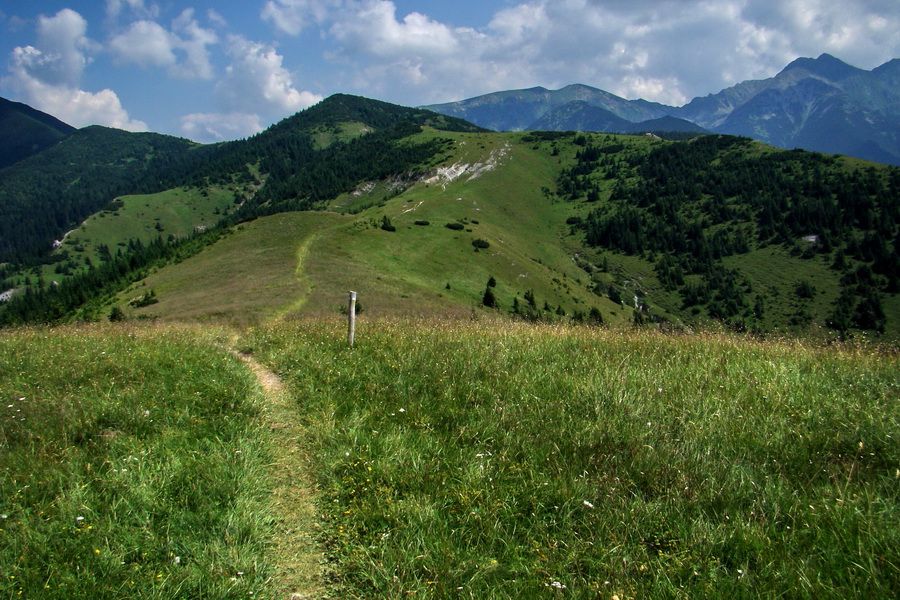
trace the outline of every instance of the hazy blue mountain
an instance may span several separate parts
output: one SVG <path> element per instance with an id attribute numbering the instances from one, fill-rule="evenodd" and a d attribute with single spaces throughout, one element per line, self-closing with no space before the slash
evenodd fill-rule
<path id="1" fill-rule="evenodd" d="M 629 100 L 583 85 L 571 85 L 556 91 L 539 88 L 499 92 L 456 102 L 428 106 L 431 110 L 462 118 L 481 126 L 502 131 L 531 129 L 618 132 L 657 130 L 693 131 L 682 122 L 642 123 L 665 117 L 673 117 L 696 124 L 698 133 L 705 131 L 748 136 L 782 148 L 796 148 L 849 155 L 884 163 L 900 164 L 900 59 L 894 59 L 870 71 L 851 66 L 827 53 L 815 58 L 797 58 L 771 79 L 746 81 L 708 96 L 696 98 L 682 107 L 673 107 L 641 100 Z"/>
<path id="2" fill-rule="evenodd" d="M 48 147 L 75 130 L 72 126 L 66 124 L 52 116 L 32 108 L 24 104 L 0 98 L 0 169 L 33 155 Z"/>
<path id="3" fill-rule="evenodd" d="M 550 110 L 526 128 L 527 130 L 584 131 L 607 132 L 623 132 L 634 123 L 622 118 L 607 109 L 580 100 L 570 102 Z"/>
<path id="4" fill-rule="evenodd" d="M 608 92 L 584 85 L 576 84 L 552 91 L 542 87 L 498 92 L 460 101 L 423 107 L 443 114 L 459 117 L 480 126 L 499 131 L 516 131 L 532 129 L 532 125 L 552 111 L 574 102 L 580 102 L 603 109 L 615 116 L 630 122 L 637 122 L 669 115 L 670 107 L 642 100 L 629 101 Z"/>
<path id="5" fill-rule="evenodd" d="M 896 59 L 870 72 L 851 66 L 828 54 L 823 54 L 817 59 L 801 58 L 794 61 L 773 78 L 759 81 L 744 82 L 717 94 L 694 100 L 674 113 L 679 116 L 710 128 L 719 133 L 749 136 L 782 148 L 800 148 L 829 153 L 840 153 L 885 163 L 900 164 L 900 65 Z"/>
<path id="6" fill-rule="evenodd" d="M 671 116 L 666 116 L 658 118 L 631 124 L 621 133 L 664 132 L 678 132 L 685 133 L 706 134 L 711 133 L 711 131 L 692 122 L 687 120 Z"/>
<path id="7" fill-rule="evenodd" d="M 530 130 L 570 131 L 584 131 L 620 133 L 663 132 L 711 133 L 710 131 L 687 120 L 668 115 L 635 123 L 616 115 L 610 110 L 592 105 L 584 101 L 574 101 L 550 110 L 525 129 Z"/>

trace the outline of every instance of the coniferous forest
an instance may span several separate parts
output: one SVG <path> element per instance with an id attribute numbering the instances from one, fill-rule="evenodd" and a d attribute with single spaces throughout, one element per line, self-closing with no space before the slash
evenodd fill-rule
<path id="1" fill-rule="evenodd" d="M 557 172 L 554 189 L 542 189 L 572 207 L 568 223 L 587 249 L 650 261 L 658 284 L 681 300 L 676 312 L 707 315 L 738 330 L 765 331 L 764 316 L 773 299 L 740 269 L 741 257 L 765 248 L 779 248 L 800 260 L 826 262 L 841 290 L 826 316 L 799 309 L 791 324 L 802 326 L 814 319 L 841 335 L 853 329 L 884 332 L 888 318 L 885 302 L 899 292 L 900 169 L 811 152 L 776 150 L 746 138 L 719 135 L 646 137 L 558 132 L 495 135 L 455 118 L 339 94 L 248 139 L 206 146 L 158 134 L 135 134 L 93 126 L 73 133 L 59 143 L 0 172 L 0 292 L 10 288 L 15 275 L 44 263 L 55 263 L 68 277 L 57 285 L 34 281 L 4 305 L 0 323 L 52 322 L 97 313 L 94 299 L 107 297 L 155 267 L 181 260 L 218 240 L 239 223 L 279 213 L 320 209 L 366 182 L 395 180 L 414 182 L 425 177 L 461 147 L 439 131 L 518 137 L 522 143 L 547 150 Z M 220 216 L 218 224 L 185 238 L 131 239 L 113 251 L 102 245 L 99 261 L 78 272 L 67 266 L 66 251 L 53 253 L 51 243 L 97 211 L 118 207 L 120 195 L 212 186 L 234 189 L 236 205 Z M 595 292 L 617 304 L 623 303 L 624 288 L 597 284 Z M 800 281 L 793 293 L 800 299 L 814 298 L 819 290 L 811 281 Z M 479 291 L 478 305 L 501 305 L 493 289 Z M 594 323 L 604 320 L 596 307 L 575 308 L 576 317 L 595 312 Z M 659 319 L 636 304 L 635 322 Z M 471 240 L 476 251 L 493 247 L 486 238 Z M 560 304 L 550 311 L 547 316 L 567 314 Z M 543 313 L 533 305 L 529 318 L 540 318 Z M 453 219 L 445 226 L 469 230 Z M 420 136 L 424 127 L 438 133 Z"/>
<path id="2" fill-rule="evenodd" d="M 560 175 L 557 188 L 569 199 L 599 200 L 599 181 L 615 181 L 609 200 L 590 212 L 581 224 L 587 244 L 633 255 L 659 255 L 655 269 L 662 284 L 681 293 L 685 308 L 704 304 L 715 317 L 740 324 L 754 315 L 754 294 L 738 272 L 724 265 L 722 259 L 772 245 L 783 245 L 800 256 L 810 259 L 818 255 L 834 256 L 832 267 L 840 275 L 842 298 L 828 322 L 840 332 L 853 327 L 877 330 L 885 329 L 880 295 L 900 292 L 900 271 L 898 225 L 900 221 L 900 170 L 868 168 L 849 170 L 838 168 L 839 158 L 798 150 L 773 153 L 756 153 L 752 139 L 727 136 L 703 136 L 686 143 L 665 145 L 648 153 L 623 154 L 619 143 L 589 144 L 583 136 L 578 139 L 577 163 Z"/>

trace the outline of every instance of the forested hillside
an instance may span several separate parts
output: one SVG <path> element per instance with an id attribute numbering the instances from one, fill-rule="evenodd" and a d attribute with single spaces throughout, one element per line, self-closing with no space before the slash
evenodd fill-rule
<path id="1" fill-rule="evenodd" d="M 591 143 L 579 138 L 584 147 L 577 155 L 577 164 L 561 174 L 558 188 L 571 199 L 599 200 L 602 181 L 614 180 L 608 201 L 590 211 L 583 225 L 587 244 L 638 256 L 658 256 L 655 269 L 661 284 L 680 293 L 684 308 L 704 305 L 713 316 L 742 326 L 764 317 L 766 290 L 757 290 L 722 259 L 747 254 L 752 250 L 778 245 L 803 258 L 827 257 L 841 284 L 840 298 L 829 318 L 829 324 L 840 332 L 855 327 L 883 331 L 885 316 L 879 293 L 896 294 L 900 289 L 900 235 L 900 169 L 841 169 L 840 159 L 803 151 L 760 152 L 752 140 L 725 136 L 705 136 L 687 143 L 664 145 L 648 153 L 619 156 L 617 142 Z M 811 280 L 797 292 L 801 297 L 816 294 Z"/>
<path id="2" fill-rule="evenodd" d="M 48 255 L 52 249 L 52 241 L 122 194 L 148 192 L 171 187 L 176 179 L 169 172 L 173 162 L 186 155 L 192 144 L 186 140 L 151 133 L 132 133 L 96 126 L 77 131 L 53 147 L 0 171 L 0 262 L 29 262 Z"/>
<path id="3" fill-rule="evenodd" d="M 76 129 L 48 114 L 36 110 L 24 104 L 0 98 L 0 169 L 4 168 L 39 152 L 55 143 Z"/>
<path id="4" fill-rule="evenodd" d="M 434 145 L 388 149 L 392 142 L 416 132 L 424 125 L 451 130 L 474 131 L 479 129 L 460 120 L 419 109 L 410 109 L 351 96 L 340 95 L 287 119 L 251 139 L 199 147 L 185 139 L 146 133 L 139 134 L 91 126 L 75 133 L 56 146 L 0 172 L 0 262 L 27 263 L 49 256 L 53 241 L 122 194 L 157 192 L 184 185 L 203 187 L 212 184 L 241 186 L 258 180 L 249 167 L 258 166 L 258 174 L 268 182 L 263 192 L 244 208 L 243 217 L 313 207 L 315 203 L 349 190 L 360 180 L 378 178 L 414 167 L 440 150 Z"/>
<path id="5" fill-rule="evenodd" d="M 375 282 L 367 300 L 371 311 L 407 311 L 413 297 L 424 301 L 422 311 L 491 309 L 531 319 L 684 327 L 728 326 L 740 330 L 826 337 L 867 331 L 891 340 L 900 335 L 898 236 L 900 225 L 900 169 L 841 157 L 775 149 L 743 137 L 683 134 L 682 142 L 643 135 L 582 134 L 573 132 L 492 133 L 452 118 L 350 96 L 335 96 L 247 140 L 201 147 L 176 138 L 87 128 L 47 151 L 0 172 L 5 211 L 18 205 L 22 218 L 1 220 L 21 241 L 5 255 L 20 262 L 2 266 L 0 290 L 18 289 L 0 315 L 6 324 L 105 317 L 115 307 L 117 317 L 198 314 L 185 308 L 200 297 L 217 314 L 233 314 L 242 290 L 231 282 L 228 261 L 246 261 L 251 246 L 276 240 L 287 245 L 279 279 L 302 280 L 303 296 L 284 306 L 268 305 L 270 311 L 322 311 L 332 296 L 365 281 Z M 167 201 L 190 202 L 192 197 L 207 219 L 166 225 L 153 207 Z M 283 221 L 265 221 L 272 214 L 324 211 L 336 218 L 293 220 L 303 231 L 291 237 Z M 98 209 L 102 210 L 53 253 L 45 253 L 47 234 L 58 236 Z M 153 274 L 183 260 L 192 276 L 179 282 Z M 123 220 L 156 222 L 115 239 L 114 230 Z M 159 289 L 128 287 L 143 279 Z M 240 225 L 258 219 L 251 234 Z"/>

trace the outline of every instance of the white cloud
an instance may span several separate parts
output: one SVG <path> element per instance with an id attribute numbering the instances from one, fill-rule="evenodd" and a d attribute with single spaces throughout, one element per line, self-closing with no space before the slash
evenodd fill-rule
<path id="1" fill-rule="evenodd" d="M 236 113 L 197 113 L 186 115 L 181 118 L 181 130 L 184 136 L 197 142 L 210 143 L 247 137 L 263 131 L 259 115 L 255 114 L 234 112 Z"/>
<path id="2" fill-rule="evenodd" d="M 207 9 L 207 17 L 210 23 L 219 28 L 225 28 L 229 25 L 227 21 L 220 13 L 213 9 Z"/>
<path id="3" fill-rule="evenodd" d="M 213 71 L 207 46 L 218 43 L 218 36 L 211 30 L 202 28 L 193 17 L 194 13 L 193 9 L 186 9 L 172 24 L 173 30 L 181 36 L 176 43 L 176 47 L 183 51 L 186 57 L 183 63 L 177 66 L 172 73 L 177 76 L 188 79 L 198 78 L 203 79 L 212 79 Z"/>
<path id="4" fill-rule="evenodd" d="M 335 66 L 335 79 L 354 91 L 408 104 L 447 101 L 497 90 L 538 85 L 554 88 L 579 81 L 625 96 L 678 104 L 698 95 L 711 93 L 748 78 L 770 77 L 795 58 L 829 52 L 852 64 L 870 69 L 900 54 L 900 5 L 894 0 L 584 0 L 522 0 L 497 11 L 488 24 L 476 30 L 449 26 L 421 12 L 398 14 L 395 3 L 388 0 L 268 0 L 261 15 L 281 32 L 296 35 L 314 25 L 333 50 L 328 54 Z"/>
<path id="5" fill-rule="evenodd" d="M 292 75 L 283 65 L 283 57 L 277 53 L 273 47 L 250 41 L 238 36 L 231 36 L 227 51 L 232 61 L 226 70 L 226 75 L 216 86 L 217 97 L 229 112 L 260 113 L 268 116 L 283 117 L 308 107 L 322 99 L 320 96 L 307 91 L 299 91 L 295 88 Z"/>
<path id="6" fill-rule="evenodd" d="M 25 68 L 47 83 L 75 85 L 79 81 L 87 61 L 86 51 L 93 49 L 96 45 L 87 38 L 87 22 L 80 14 L 70 9 L 64 9 L 51 17 L 40 15 L 37 26 L 39 57 L 32 54 L 33 59 L 24 63 Z"/>
<path id="7" fill-rule="evenodd" d="M 202 28 L 194 18 L 194 9 L 186 9 L 172 24 L 172 31 L 167 30 L 156 22 L 146 20 L 136 21 L 124 32 L 114 37 L 109 44 L 109 49 L 123 62 L 137 64 L 144 67 L 167 67 L 171 76 L 186 79 L 211 79 L 214 75 L 207 46 L 217 43 L 219 37 L 211 30 Z M 183 57 L 180 61 L 178 55 Z"/>
<path id="8" fill-rule="evenodd" d="M 177 60 L 174 51 L 175 37 L 163 27 L 155 22 L 142 20 L 135 22 L 123 33 L 113 38 L 108 45 L 110 49 L 122 62 L 131 62 L 145 67 L 154 66 L 173 66 Z"/>
<path id="9" fill-rule="evenodd" d="M 3 80 L 4 84 L 17 91 L 30 106 L 52 115 L 73 126 L 80 127 L 95 124 L 132 131 L 147 131 L 147 125 L 142 121 L 131 119 L 121 103 L 116 93 L 108 88 L 94 94 L 68 85 L 48 83 L 32 76 L 21 64 L 15 64 L 16 59 L 32 60 L 37 50 L 31 47 L 17 48 L 14 54 L 14 64 L 11 75 Z"/>
<path id="10" fill-rule="evenodd" d="M 42 16 L 38 18 L 37 35 L 37 46 L 18 47 L 13 50 L 9 66 L 10 74 L 2 79 L 3 86 L 11 89 L 29 105 L 50 114 L 76 127 L 96 124 L 130 130 L 147 130 L 147 125 L 141 121 L 131 119 L 114 91 L 107 89 L 94 93 L 79 89 L 84 68 L 90 61 L 88 54 L 99 47 L 86 36 L 87 24 L 81 15 L 69 9 L 64 9 L 51 17 Z"/>
<path id="11" fill-rule="evenodd" d="M 106 7 L 107 18 L 114 20 L 127 11 L 129 14 L 141 19 L 154 19 L 158 17 L 159 13 L 159 6 L 155 4 L 148 6 L 145 5 L 144 0 L 107 0 Z"/>
<path id="12" fill-rule="evenodd" d="M 417 12 L 410 13 L 399 22 L 396 17 L 396 8 L 392 2 L 373 0 L 364 3 L 332 26 L 330 33 L 350 50 L 374 56 L 390 58 L 413 57 L 420 59 L 427 58 L 437 58 L 458 52 L 460 42 L 474 33 L 471 29 L 452 29 Z"/>
<path id="13" fill-rule="evenodd" d="M 264 5 L 261 14 L 261 18 L 266 21 L 270 21 L 275 28 L 290 35 L 297 35 L 304 29 L 314 23 L 318 23 L 327 19 L 332 12 L 338 9 L 345 3 L 341 0 L 268 0 Z"/>

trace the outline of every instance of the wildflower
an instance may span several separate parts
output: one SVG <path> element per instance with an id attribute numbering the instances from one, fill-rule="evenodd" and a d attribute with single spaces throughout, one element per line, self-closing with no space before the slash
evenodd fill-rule
<path id="1" fill-rule="evenodd" d="M 548 584 L 545 584 L 545 587 L 551 587 L 553 588 L 563 590 L 561 589 L 566 589 L 567 586 L 566 586 L 558 581 L 554 581 Z"/>

